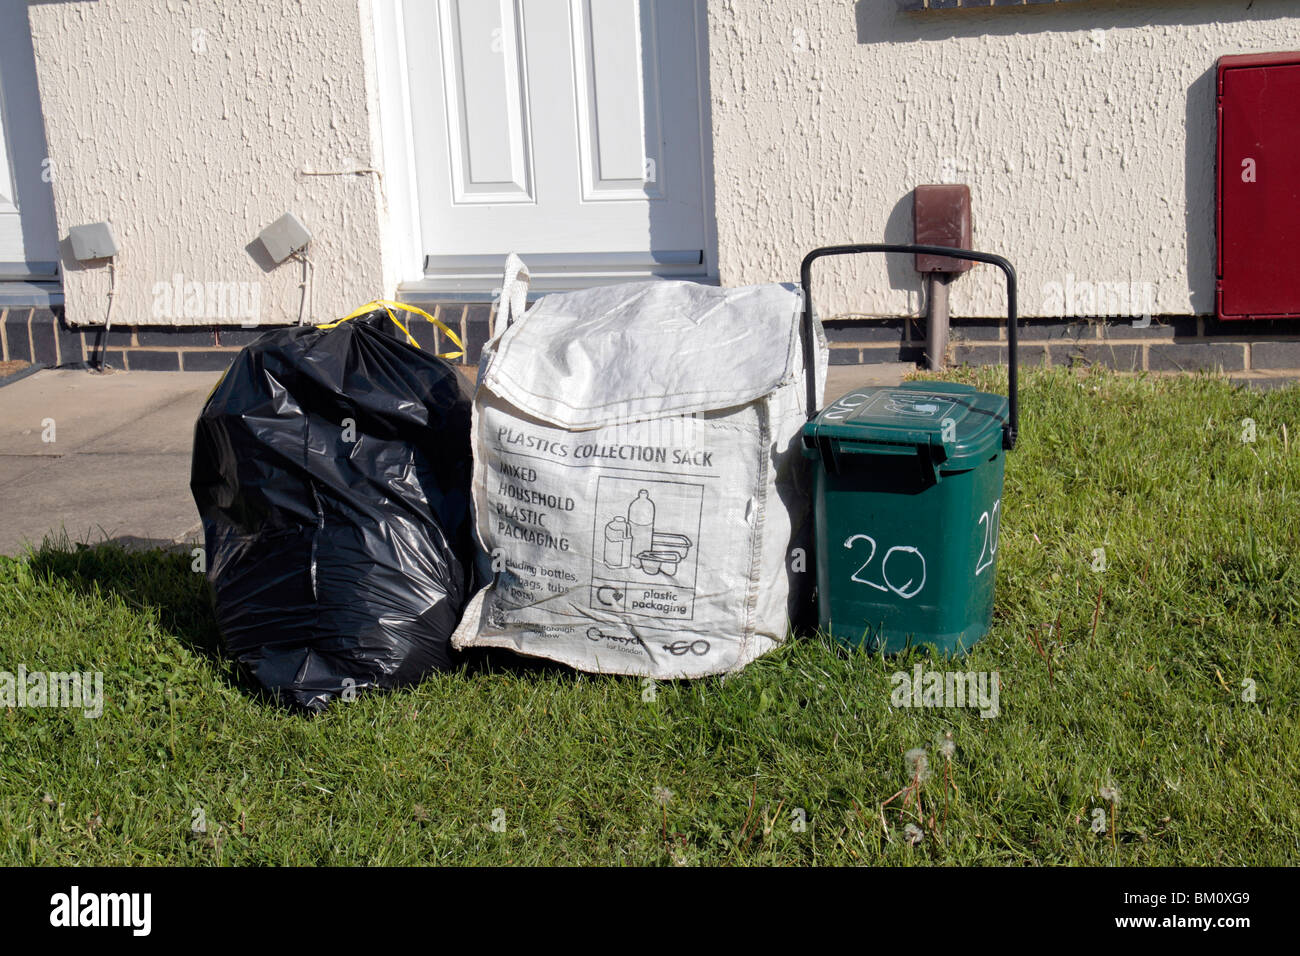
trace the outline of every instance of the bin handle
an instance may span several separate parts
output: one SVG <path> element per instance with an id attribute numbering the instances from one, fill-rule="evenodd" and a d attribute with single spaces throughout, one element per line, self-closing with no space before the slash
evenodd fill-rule
<path id="1" fill-rule="evenodd" d="M 1003 425 L 1003 448 L 1009 450 L 1014 448 L 1018 433 L 1017 317 L 1017 286 L 1015 269 L 1008 260 L 996 254 L 940 246 L 909 244 L 870 243 L 837 245 L 817 248 L 805 255 L 801 264 L 801 285 L 803 297 L 802 325 L 806 371 L 808 416 L 810 421 L 817 416 L 815 342 L 812 320 L 811 267 L 816 260 L 826 257 L 864 253 L 902 253 L 916 255 L 931 255 L 982 262 L 998 266 L 1006 276 L 1008 308 L 1008 339 L 1009 353 L 1008 372 L 1009 402 L 1009 421 Z"/>
<path id="2" fill-rule="evenodd" d="M 920 446 L 916 444 L 893 444 L 885 442 L 855 441 L 840 442 L 838 451 L 842 454 L 867 454 L 873 456 L 886 455 L 904 457 L 917 457 L 919 448 L 929 452 L 928 446 Z"/>

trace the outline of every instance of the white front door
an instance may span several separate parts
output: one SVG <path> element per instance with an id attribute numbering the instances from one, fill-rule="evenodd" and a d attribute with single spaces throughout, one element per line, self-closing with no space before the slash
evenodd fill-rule
<path id="1" fill-rule="evenodd" d="M 704 126 L 704 0 L 407 0 L 402 8 L 416 200 L 414 207 L 423 256 L 425 289 L 470 290 L 498 279 L 505 253 L 518 252 L 532 268 L 535 288 L 558 287 L 641 275 L 706 276 L 710 271 L 711 198 Z"/>
<path id="2" fill-rule="evenodd" d="M 57 237 L 50 180 L 53 173 L 46 151 L 27 12 L 27 0 L 0 0 L 0 279 L 54 278 L 57 274 Z"/>

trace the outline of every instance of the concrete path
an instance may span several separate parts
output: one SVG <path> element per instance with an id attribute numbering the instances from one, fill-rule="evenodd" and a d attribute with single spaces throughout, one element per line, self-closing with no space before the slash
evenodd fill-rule
<path id="1" fill-rule="evenodd" d="M 104 374 L 75 370 L 46 370 L 0 389 L 0 554 L 17 555 L 28 542 L 38 545 L 44 536 L 65 534 L 73 542 L 95 542 L 113 538 L 127 544 L 164 546 L 199 537 L 198 516 L 188 488 L 194 423 L 220 373 L 122 372 Z"/>
<path id="2" fill-rule="evenodd" d="M 862 365 L 837 365 L 829 367 L 825 395 L 826 405 L 856 388 L 899 385 L 902 381 L 904 375 L 916 370 L 915 364 L 908 362 L 891 362 Z"/>
<path id="3" fill-rule="evenodd" d="M 188 487 L 194 423 L 220 373 L 174 372 L 113 372 L 103 375 L 79 370 L 45 370 L 0 388 L 0 554 L 18 555 L 28 543 L 39 545 L 43 537 L 66 535 L 70 541 L 92 543 L 109 539 L 133 546 L 167 546 L 201 539 L 198 516 Z M 832 366 L 828 377 L 827 401 L 862 386 L 896 384 L 913 365 L 896 363 L 876 366 Z M 463 370 L 473 379 L 474 369 Z"/>

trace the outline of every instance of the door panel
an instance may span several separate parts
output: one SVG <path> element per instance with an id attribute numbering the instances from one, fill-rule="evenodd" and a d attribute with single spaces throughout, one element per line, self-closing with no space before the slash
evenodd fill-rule
<path id="1" fill-rule="evenodd" d="M 440 32 L 449 156 L 455 203 L 534 202 L 530 161 L 530 131 L 525 102 L 523 51 L 517 0 L 453 0 L 440 5 Z"/>
<path id="2" fill-rule="evenodd" d="M 648 29 L 643 35 L 641 13 L 635 0 L 583 0 L 570 5 L 573 33 L 577 133 L 584 200 L 637 199 L 659 195 L 657 169 L 661 162 L 659 126 L 659 89 L 656 76 L 645 78 L 641 51 L 644 44 L 647 51 L 646 60 L 654 64 L 654 19 L 648 3 L 642 7 Z"/>

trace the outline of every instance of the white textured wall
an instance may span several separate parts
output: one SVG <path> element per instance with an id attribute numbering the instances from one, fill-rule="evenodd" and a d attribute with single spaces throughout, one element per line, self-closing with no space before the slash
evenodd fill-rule
<path id="1" fill-rule="evenodd" d="M 316 235 L 310 251 L 315 268 L 317 321 L 323 321 L 382 293 L 379 208 L 381 186 L 374 175 L 304 176 L 302 169 L 341 170 L 374 165 L 359 0 L 167 0 L 66 0 L 29 6 L 49 149 L 55 165 L 54 191 L 60 238 L 70 226 L 106 218 L 112 222 L 122 249 L 114 324 L 239 324 L 240 316 L 184 315 L 184 300 L 173 317 L 155 316 L 157 282 L 243 283 L 248 299 L 256 292 L 261 322 L 290 322 L 298 318 L 301 265 L 293 260 L 271 268 L 254 236 L 284 211 L 294 211 Z M 105 269 L 80 270 L 62 242 L 68 320 L 78 325 L 103 323 L 108 279 Z"/>
<path id="2" fill-rule="evenodd" d="M 902 14 L 895 0 L 708 0 L 720 271 L 725 285 L 797 278 L 800 256 L 813 246 L 849 241 L 912 241 L 910 190 L 917 184 L 957 180 L 971 185 L 976 248 L 1006 254 L 1020 274 L 1022 315 L 1043 314 L 1048 282 L 1150 282 L 1157 313 L 1210 313 L 1214 307 L 1214 64 L 1219 55 L 1300 48 L 1300 5 L 1291 0 L 1197 0 L 1101 0 L 1057 6 Z M 858 258 L 850 268 L 824 266 L 814 294 L 820 313 L 898 314 L 918 308 L 918 278 L 908 260 L 885 266 Z M 991 266 L 952 285 L 953 315 L 1004 315 L 1001 284 Z"/>

